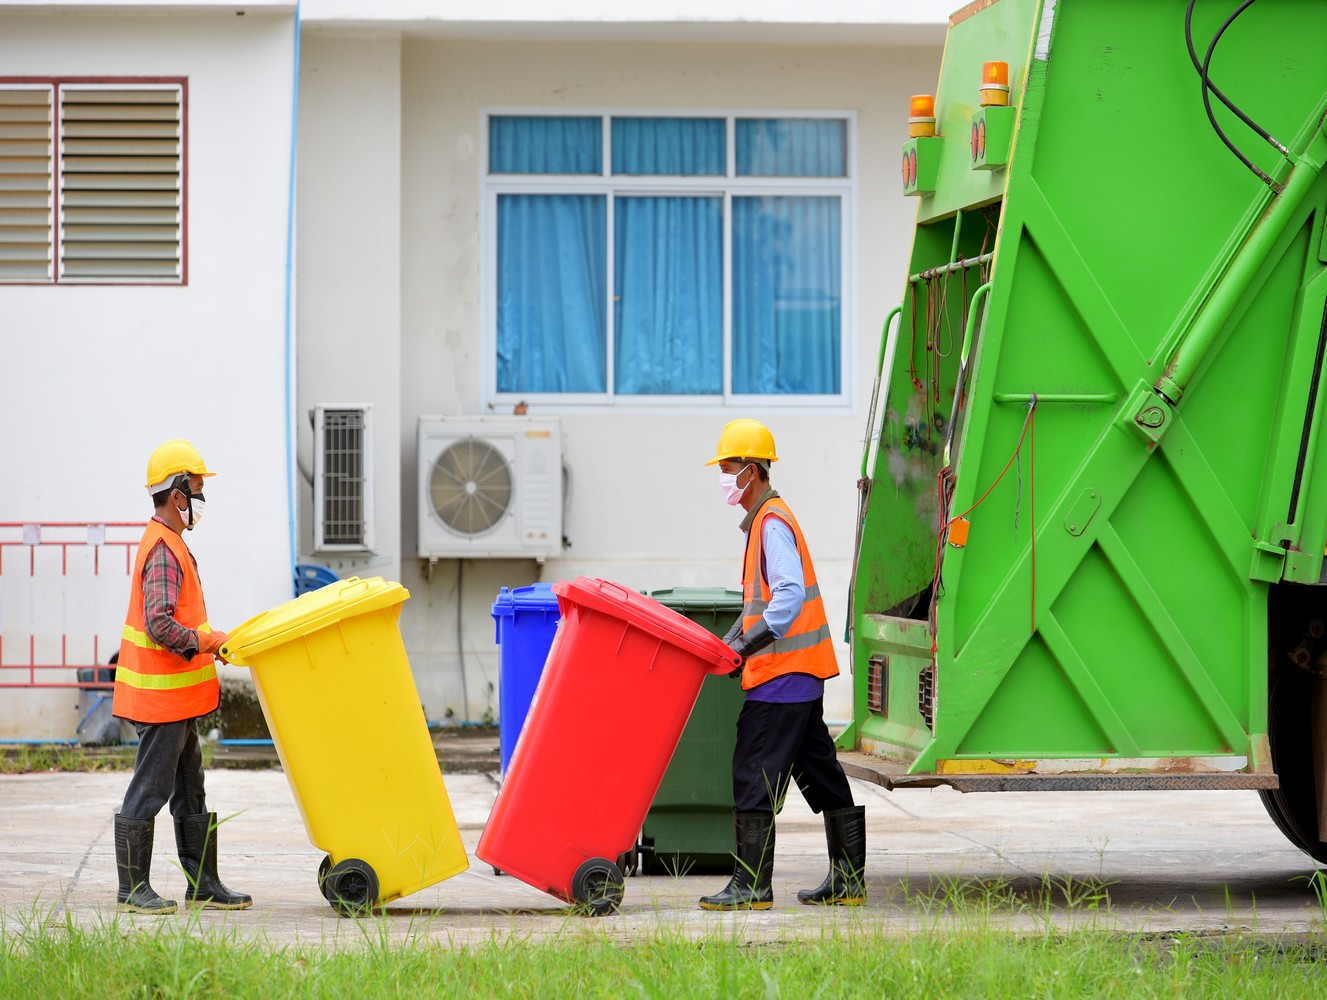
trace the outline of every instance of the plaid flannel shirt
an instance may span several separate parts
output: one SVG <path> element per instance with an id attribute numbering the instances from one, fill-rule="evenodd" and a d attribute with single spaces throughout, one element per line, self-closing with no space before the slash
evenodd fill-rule
<path id="1" fill-rule="evenodd" d="M 187 659 L 197 654 L 199 643 L 196 631 L 181 625 L 174 617 L 182 584 L 182 570 L 175 556 L 164 542 L 158 541 L 147 557 L 142 574 L 145 628 L 147 635 L 160 646 Z"/>

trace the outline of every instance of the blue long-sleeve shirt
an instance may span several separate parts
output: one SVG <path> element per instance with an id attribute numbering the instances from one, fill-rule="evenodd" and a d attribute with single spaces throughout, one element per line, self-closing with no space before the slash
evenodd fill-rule
<path id="1" fill-rule="evenodd" d="M 762 540 L 763 570 L 771 590 L 770 600 L 764 612 L 764 617 L 769 628 L 778 637 L 783 637 L 800 612 L 805 596 L 805 586 L 801 560 L 791 528 L 780 517 L 767 517 L 762 526 Z"/>
<path id="2" fill-rule="evenodd" d="M 777 637 L 783 637 L 800 613 L 805 599 L 805 582 L 801 559 L 792 530 L 784 520 L 777 516 L 768 516 L 763 520 L 761 532 L 762 554 L 762 571 L 770 589 L 770 600 L 763 614 L 766 624 Z M 812 701 L 823 696 L 823 680 L 808 674 L 794 673 L 779 676 L 748 691 L 747 699 L 758 702 L 793 703 Z"/>

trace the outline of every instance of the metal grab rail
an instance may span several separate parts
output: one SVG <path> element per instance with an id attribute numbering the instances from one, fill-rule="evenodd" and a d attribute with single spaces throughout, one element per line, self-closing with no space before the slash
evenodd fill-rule
<path id="1" fill-rule="evenodd" d="M 891 325 L 895 317 L 901 316 L 904 307 L 900 304 L 892 309 L 887 315 L 882 326 L 875 377 L 868 414 L 860 474 L 861 480 L 868 477 L 868 464 L 880 391 L 885 365 Z"/>
<path id="2" fill-rule="evenodd" d="M 123 552 L 123 570 L 115 573 L 123 582 L 123 606 L 127 607 L 129 578 L 145 522 L 110 522 L 29 521 L 25 522 L 0 522 L 0 689 L 66 688 L 106 689 L 107 681 L 78 681 L 77 670 L 106 670 L 97 623 L 100 618 L 100 590 L 110 576 L 102 571 L 118 567 Z M 70 629 L 70 581 L 82 568 L 81 583 L 90 587 L 92 611 L 90 627 Z M 39 604 L 44 607 L 38 588 L 46 589 L 55 577 L 59 579 L 60 629 L 40 632 L 36 626 Z M 27 576 L 27 620 L 16 624 L 6 617 L 5 591 L 13 591 L 12 580 Z M 38 662 L 37 645 L 50 646 L 58 640 L 59 660 Z M 70 561 L 71 550 L 91 548 L 90 567 L 87 559 Z M 5 662 L 14 655 L 16 633 L 20 652 L 26 647 L 25 663 Z M 57 559 L 41 559 L 37 552 L 44 548 L 59 548 Z M 91 653 L 90 663 L 85 659 L 88 648 Z"/>

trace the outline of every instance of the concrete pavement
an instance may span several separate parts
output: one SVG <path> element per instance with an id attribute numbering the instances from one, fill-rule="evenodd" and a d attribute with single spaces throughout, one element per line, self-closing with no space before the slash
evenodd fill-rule
<path id="1" fill-rule="evenodd" d="M 888 791 L 854 779 L 854 795 L 867 809 L 869 905 L 861 908 L 811 908 L 796 904 L 795 889 L 819 883 L 827 865 L 822 824 L 794 792 L 778 822 L 773 911 L 718 915 L 697 910 L 696 897 L 721 887 L 725 878 L 716 875 L 632 877 L 619 913 L 599 920 L 575 916 L 560 901 L 513 878 L 497 876 L 472 854 L 498 789 L 493 774 L 445 774 L 446 784 L 472 865 L 469 871 L 390 905 L 381 919 L 354 920 L 338 918 L 320 896 L 315 877 L 322 854 L 310 845 L 285 775 L 279 770 L 211 769 L 207 775 L 210 805 L 226 818 L 220 837 L 222 880 L 256 898 L 254 909 L 236 913 L 205 912 L 196 917 L 122 917 L 130 926 L 150 928 L 164 921 L 190 921 L 191 932 L 264 936 L 274 942 L 340 946 L 373 939 L 480 942 L 515 934 L 536 939 L 590 931 L 633 939 L 661 927 L 697 937 L 719 931 L 738 940 L 786 939 L 821 933 L 829 926 L 903 932 L 941 920 L 970 920 L 984 898 L 995 902 L 994 918 L 1013 929 L 1038 929 L 1046 921 L 1134 930 L 1219 932 L 1247 928 L 1288 934 L 1323 928 L 1322 912 L 1306 880 L 1313 863 L 1281 837 L 1252 792 L 1016 793 L 965 796 L 947 789 Z M 39 915 L 90 925 L 113 916 L 116 885 L 111 821 L 129 776 L 125 772 L 0 775 L 0 909 L 10 930 Z M 158 822 L 152 883 L 162 894 L 182 898 L 185 881 L 177 866 L 170 818 L 163 813 Z M 938 896 L 960 888 L 968 901 L 958 917 L 936 906 Z"/>

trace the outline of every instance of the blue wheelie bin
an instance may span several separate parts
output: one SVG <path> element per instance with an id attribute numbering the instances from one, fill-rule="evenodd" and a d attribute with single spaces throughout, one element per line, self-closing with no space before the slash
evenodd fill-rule
<path id="1" fill-rule="evenodd" d="M 500 662 L 499 703 L 500 771 L 504 776 L 520 735 L 555 635 L 560 615 L 558 600 L 549 583 L 541 583 L 510 589 L 502 587 L 492 606 Z"/>

